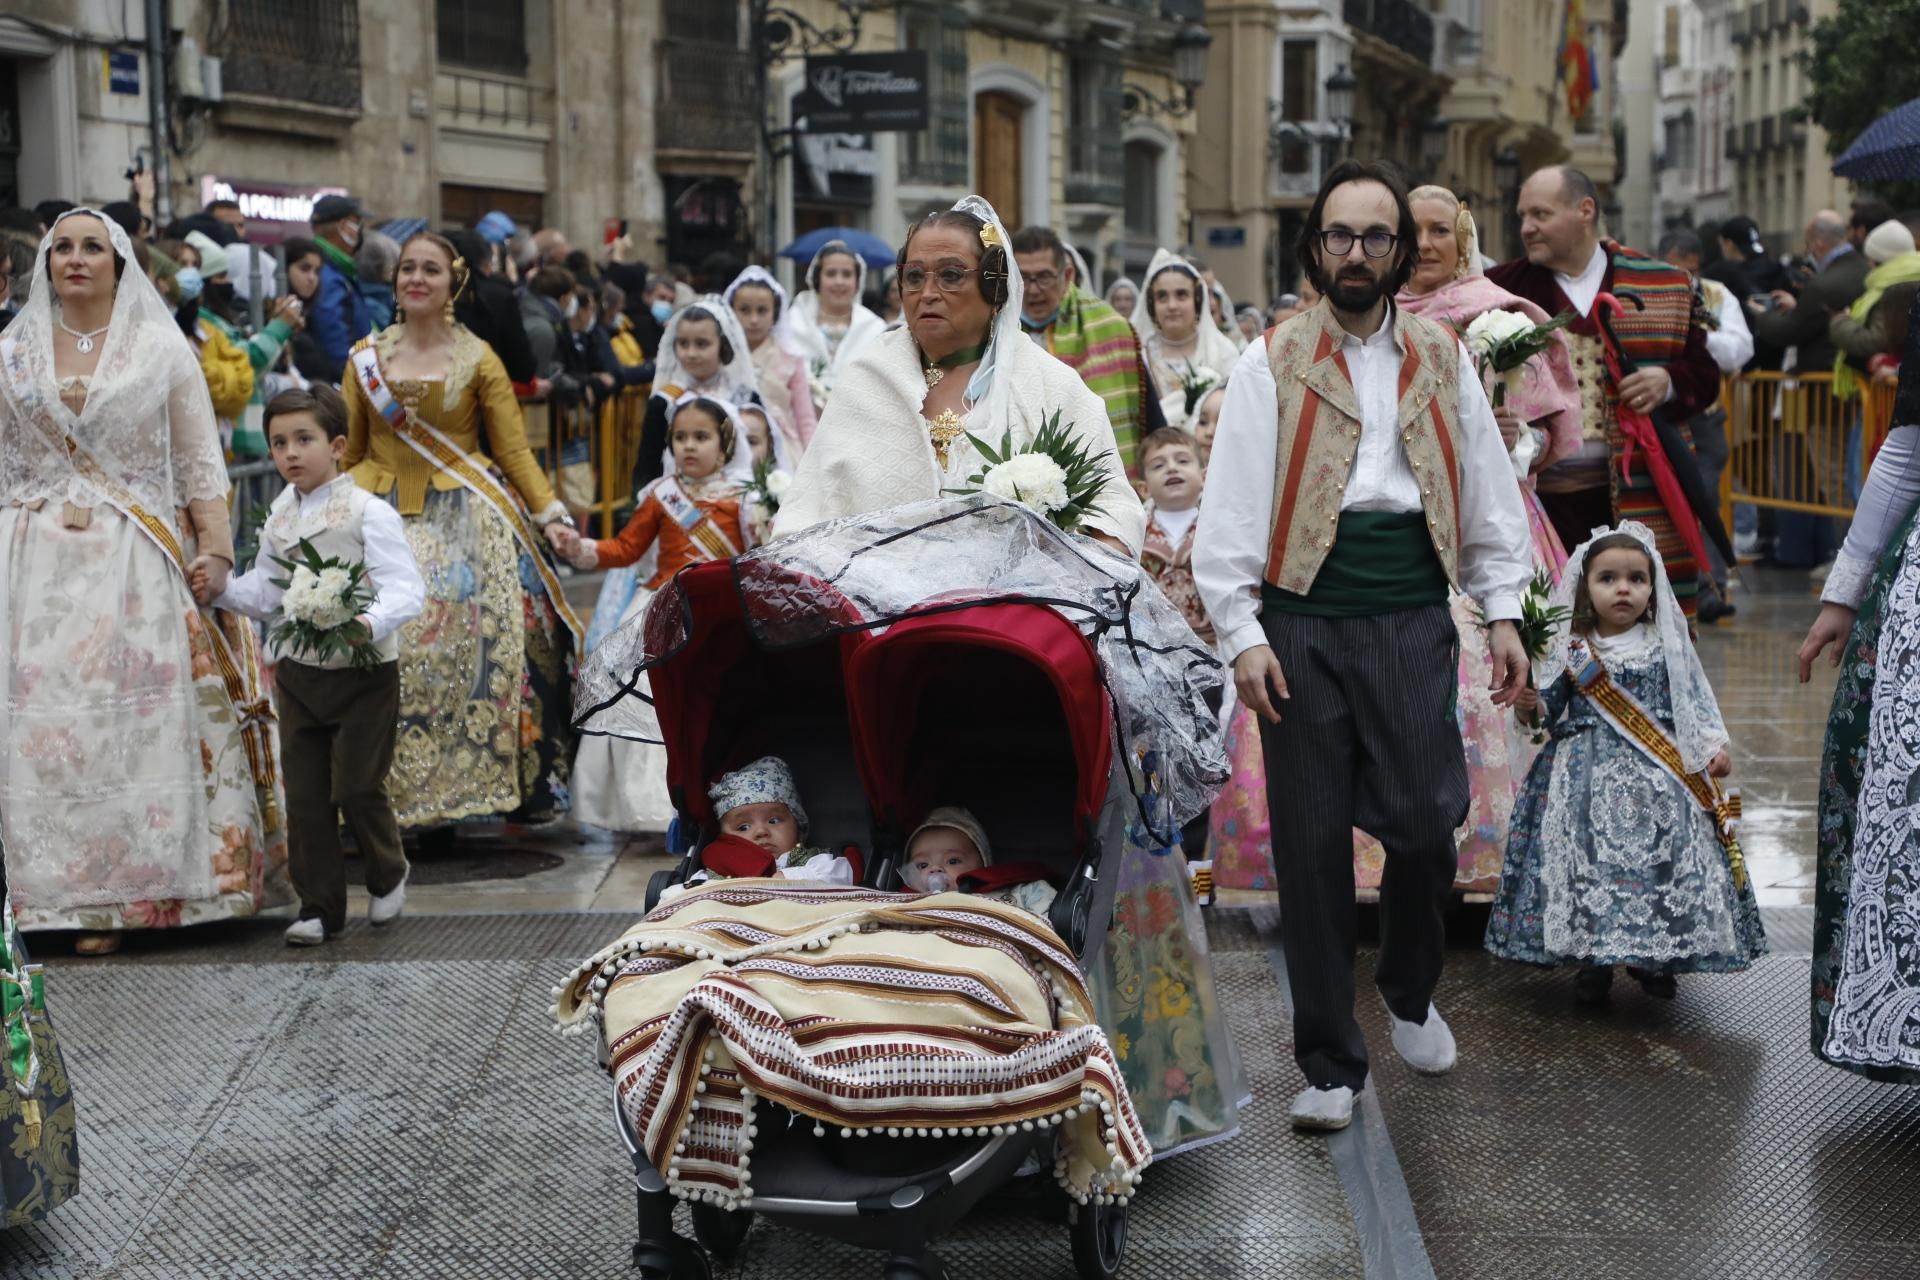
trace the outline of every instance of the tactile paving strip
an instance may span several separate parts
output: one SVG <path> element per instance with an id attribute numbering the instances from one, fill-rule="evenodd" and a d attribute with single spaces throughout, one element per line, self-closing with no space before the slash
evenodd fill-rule
<path id="1" fill-rule="evenodd" d="M 618 935 L 622 922 L 603 917 L 408 918 L 390 930 L 361 930 L 319 952 L 288 950 L 266 926 L 230 927 L 226 946 L 161 944 L 106 963 L 65 961 L 53 965 L 48 989 L 80 1107 L 82 1193 L 35 1227 L 0 1235 L 0 1275 L 28 1280 L 269 1277 L 277 1279 L 627 1277 L 634 1217 L 630 1174 L 609 1114 L 607 1086 L 586 1042 L 555 1036 L 545 1016 L 548 989 L 573 959 Z M 1238 1137 L 1153 1167 L 1135 1209 L 1125 1275 L 1147 1280 L 1360 1275 L 1359 1246 L 1322 1142 L 1294 1135 L 1286 1125 L 1290 1047 L 1277 989 L 1256 936 L 1237 913 L 1214 917 L 1220 987 L 1259 1097 Z M 1063 1220 L 1054 1198 L 1008 1193 L 984 1203 L 939 1249 L 957 1277 L 1066 1280 L 1074 1274 Z M 759 1224 L 727 1280 L 830 1280 L 878 1275 L 880 1256 Z"/>
<path id="2" fill-rule="evenodd" d="M 1458 1067 L 1445 1079 L 1418 1078 L 1391 1051 L 1377 999 L 1360 1001 L 1374 1058 L 1374 1079 L 1435 1269 L 1445 1277 L 1526 1276 L 1533 1280 L 1696 1280 L 1920 1277 L 1920 1090 L 1876 1084 L 1826 1066 L 1809 1054 L 1806 957 L 1771 955 L 1742 975 L 1682 977 L 1676 1002 L 1649 1001 L 1623 973 L 1604 1012 L 1575 1005 L 1569 973 L 1537 970 L 1463 950 L 1451 952 L 1437 999 L 1461 1046 Z M 1371 986 L 1371 956 L 1363 958 L 1362 992 Z"/>

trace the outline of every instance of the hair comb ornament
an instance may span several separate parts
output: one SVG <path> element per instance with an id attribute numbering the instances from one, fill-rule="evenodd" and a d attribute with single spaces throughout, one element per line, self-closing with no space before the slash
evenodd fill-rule
<path id="1" fill-rule="evenodd" d="M 993 223 L 987 222 L 982 225 L 979 235 L 982 245 L 987 248 L 1001 247 L 1000 237 Z"/>

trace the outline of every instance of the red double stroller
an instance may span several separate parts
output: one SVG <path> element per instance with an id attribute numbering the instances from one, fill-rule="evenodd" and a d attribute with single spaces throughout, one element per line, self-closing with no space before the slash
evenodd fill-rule
<path id="1" fill-rule="evenodd" d="M 719 834 L 707 788 L 719 775 L 766 754 L 789 763 L 811 819 L 810 842 L 850 854 L 865 886 L 896 888 L 903 841 L 929 808 L 962 796 L 992 834 L 997 861 L 1041 863 L 1058 889 L 1049 923 L 1083 963 L 1104 937 L 1114 900 L 1114 875 L 1103 873 L 1103 851 L 1116 848 L 1134 797 L 1116 763 L 1114 714 L 1093 645 L 1071 621 L 1046 604 L 946 599 L 878 624 L 834 587 L 763 559 L 689 568 L 654 600 L 645 624 L 648 674 L 685 855 L 648 886 L 647 907 L 700 868 L 700 849 Z M 711 1256 L 730 1257 L 741 1248 L 755 1216 L 884 1252 L 886 1280 L 922 1280 L 947 1274 L 927 1246 L 1036 1153 L 1051 1168 L 1051 1130 L 861 1142 L 806 1124 L 761 1123 L 753 1156 L 754 1192 L 749 1209 L 693 1203 L 694 1241 L 673 1232 L 670 1185 L 640 1149 L 615 1097 L 615 1121 L 634 1161 L 640 1223 L 632 1262 L 646 1280 L 703 1280 Z M 1071 1246 L 1081 1276 L 1117 1275 L 1127 1236 L 1127 1205 L 1099 1199 L 1069 1206 Z"/>

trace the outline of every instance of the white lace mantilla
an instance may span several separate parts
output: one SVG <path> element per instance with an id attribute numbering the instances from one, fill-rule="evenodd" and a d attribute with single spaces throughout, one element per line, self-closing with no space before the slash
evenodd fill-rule
<path id="1" fill-rule="evenodd" d="M 1920 799 L 1914 785 L 1920 778 L 1920 523 L 1915 524 L 1889 592 L 1878 642 L 1865 771 L 1860 784 L 1841 968 L 1823 1054 L 1832 1061 L 1920 1070 Z"/>
<path id="2" fill-rule="evenodd" d="M 164 519 L 193 500 L 224 498 L 229 488 L 217 425 L 200 363 L 151 283 L 131 264 L 119 281 L 98 364 L 86 383 L 86 401 L 77 415 L 62 399 L 53 348 L 60 310 L 46 275 L 52 233 L 40 244 L 29 302 L 0 338 L 0 505 L 28 506 L 52 499 L 88 509 L 108 504 L 108 488 L 119 488 L 150 512 Z M 117 224 L 107 221 L 114 248 L 131 263 L 132 247 Z M 84 474 L 89 460 L 105 479 L 97 485 Z"/>

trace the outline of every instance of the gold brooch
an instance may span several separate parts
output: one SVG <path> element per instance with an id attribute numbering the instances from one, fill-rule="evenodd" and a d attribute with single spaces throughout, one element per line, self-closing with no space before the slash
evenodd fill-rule
<path id="1" fill-rule="evenodd" d="M 959 417 L 950 409 L 945 409 L 929 424 L 929 436 L 939 465 L 943 471 L 948 466 L 951 447 L 958 438 L 965 434 L 965 428 Z"/>

